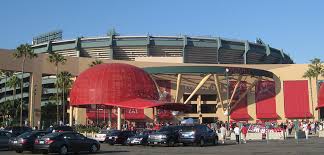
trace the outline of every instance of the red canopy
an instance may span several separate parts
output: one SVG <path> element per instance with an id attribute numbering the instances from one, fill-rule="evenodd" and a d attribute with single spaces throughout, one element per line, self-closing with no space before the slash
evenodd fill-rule
<path id="1" fill-rule="evenodd" d="M 99 120 L 100 119 L 107 118 L 108 120 L 109 116 L 108 112 L 104 113 L 105 112 L 98 111 L 98 113 L 95 111 L 90 111 L 86 113 L 87 118 L 90 119 L 96 119 L 98 115 Z M 112 117 L 110 118 L 116 119 L 117 117 L 118 116 L 112 113 L 110 116 Z"/>
<path id="2" fill-rule="evenodd" d="M 119 107 L 126 108 L 131 108 L 142 109 L 155 107 L 164 105 L 166 104 L 155 100 L 150 100 L 146 99 L 136 98 L 137 99 L 133 99 L 122 102 L 116 103 L 115 105 Z"/>
<path id="3" fill-rule="evenodd" d="M 316 110 L 320 108 L 323 108 L 324 106 L 324 83 L 321 83 L 320 88 L 318 94 L 318 107 L 317 105 Z"/>

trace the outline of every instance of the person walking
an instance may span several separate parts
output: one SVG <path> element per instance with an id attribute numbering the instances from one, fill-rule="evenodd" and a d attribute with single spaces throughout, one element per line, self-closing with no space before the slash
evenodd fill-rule
<path id="1" fill-rule="evenodd" d="M 248 130 L 249 129 L 245 126 L 247 125 L 243 125 L 242 129 L 241 130 L 243 137 L 243 143 L 246 143 L 246 138 Z"/>
<path id="2" fill-rule="evenodd" d="M 227 130 L 225 126 L 225 124 L 222 124 L 220 129 L 221 137 L 222 144 L 225 144 L 225 142 Z"/>
<path id="3" fill-rule="evenodd" d="M 240 134 L 240 130 L 238 126 L 236 125 L 234 129 L 234 133 L 236 137 L 236 143 L 239 144 L 240 140 L 240 136 L 239 138 Z"/>

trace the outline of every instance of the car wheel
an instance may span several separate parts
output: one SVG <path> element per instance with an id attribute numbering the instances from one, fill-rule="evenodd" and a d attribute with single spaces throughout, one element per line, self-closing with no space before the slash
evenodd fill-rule
<path id="1" fill-rule="evenodd" d="M 24 151 L 22 150 L 16 150 L 16 153 L 22 153 Z"/>
<path id="2" fill-rule="evenodd" d="M 94 153 L 98 151 L 99 150 L 97 145 L 96 144 L 92 144 L 89 151 L 90 153 Z"/>
<path id="3" fill-rule="evenodd" d="M 48 154 L 48 151 L 43 151 L 42 154 Z"/>
<path id="4" fill-rule="evenodd" d="M 203 147 L 205 144 L 205 142 L 203 138 L 201 138 L 199 144 L 200 147 Z"/>
<path id="5" fill-rule="evenodd" d="M 213 141 L 213 145 L 218 145 L 218 139 L 215 138 Z"/>
<path id="6" fill-rule="evenodd" d="M 170 147 L 174 147 L 175 143 L 173 139 L 170 139 L 168 143 L 169 148 Z"/>
<path id="7" fill-rule="evenodd" d="M 68 151 L 68 148 L 64 145 L 60 147 L 59 154 L 62 155 L 67 155 Z"/>

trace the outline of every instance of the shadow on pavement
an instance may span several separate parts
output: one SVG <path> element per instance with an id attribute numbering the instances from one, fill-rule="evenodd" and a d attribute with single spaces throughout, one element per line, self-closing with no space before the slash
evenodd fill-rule
<path id="1" fill-rule="evenodd" d="M 130 151 L 126 151 L 120 150 L 122 151 L 102 151 L 95 153 L 91 153 L 94 154 L 100 154 L 113 153 L 121 153 L 128 152 Z M 90 154 L 87 152 L 83 152 L 85 153 L 79 153 L 82 154 Z"/>

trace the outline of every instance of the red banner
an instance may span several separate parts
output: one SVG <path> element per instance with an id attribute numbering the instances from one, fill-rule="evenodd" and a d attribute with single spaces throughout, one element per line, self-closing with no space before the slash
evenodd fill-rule
<path id="1" fill-rule="evenodd" d="M 247 110 L 247 96 L 246 96 L 238 103 L 237 104 L 235 108 L 231 110 L 231 114 L 230 115 L 231 119 L 236 120 L 248 120 L 250 117 Z M 243 93 L 247 90 L 246 81 L 241 81 L 234 95 L 234 99 L 233 97 L 234 102 L 238 100 Z M 236 86 L 236 81 L 230 81 L 230 87 L 229 85 L 230 94 L 232 94 L 234 90 L 235 84 Z"/>
<path id="2" fill-rule="evenodd" d="M 256 106 L 256 117 L 259 119 L 274 119 L 278 118 L 278 116 L 276 112 L 276 104 L 275 95 L 276 97 L 275 90 L 275 82 L 273 81 L 260 81 L 256 86 L 255 96 Z"/>
<path id="3" fill-rule="evenodd" d="M 283 85 L 284 95 L 284 109 L 286 118 L 308 118 L 312 116 L 309 110 L 309 100 L 308 85 L 308 81 L 306 80 L 297 80 L 295 81 L 284 81 Z"/>

